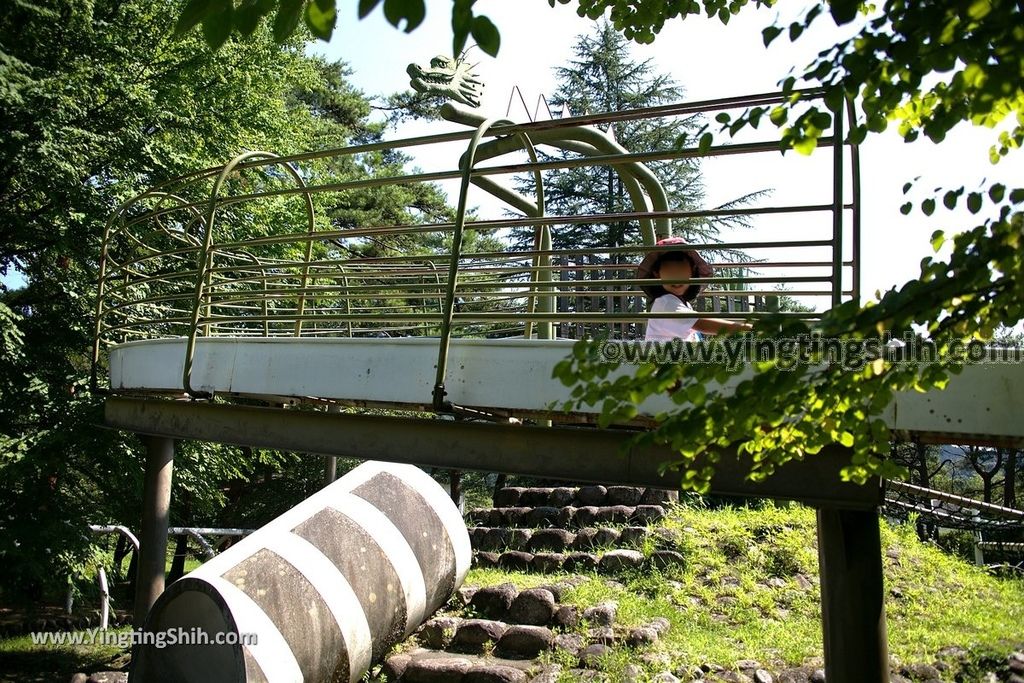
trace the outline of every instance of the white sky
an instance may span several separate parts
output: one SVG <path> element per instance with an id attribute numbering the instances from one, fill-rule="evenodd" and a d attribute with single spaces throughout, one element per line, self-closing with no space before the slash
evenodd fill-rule
<path id="1" fill-rule="evenodd" d="M 869 300 L 874 294 L 917 277 L 921 258 L 932 254 L 928 239 L 936 228 L 951 233 L 976 223 L 964 209 L 951 213 L 940 208 L 930 219 L 917 211 L 906 217 L 899 212 L 903 183 L 921 175 L 918 192 L 942 187 L 975 189 L 985 180 L 1019 184 L 1024 165 L 1021 153 L 993 167 L 988 160 L 988 149 L 996 134 L 992 130 L 963 127 L 938 146 L 925 139 L 906 145 L 894 130 L 872 137 L 861 147 L 862 215 L 862 295 Z M 791 45 L 784 32 L 768 50 L 763 46 L 761 30 L 776 18 L 778 11 L 750 7 L 726 25 L 701 17 L 670 21 L 653 45 L 634 47 L 636 58 L 652 58 L 656 71 L 669 73 L 685 89 L 687 101 L 775 91 L 792 67 L 804 67 L 818 51 L 834 44 L 841 34 L 827 16 L 818 19 L 816 28 Z M 502 45 L 497 59 L 475 49 L 470 56 L 487 87 L 480 112 L 488 116 L 504 116 L 513 85 L 521 88 L 531 112 L 540 93 L 551 94 L 555 88 L 552 68 L 567 63 L 577 35 L 592 30 L 593 22 L 576 16 L 573 3 L 550 8 L 545 0 L 478 0 L 474 11 L 492 18 L 502 33 Z M 430 2 L 425 23 L 408 35 L 389 25 L 379 9 L 362 21 L 355 20 L 354 3 L 345 3 L 332 42 L 315 44 L 314 50 L 348 63 L 354 71 L 351 80 L 368 94 L 386 94 L 408 88 L 407 63 L 426 64 L 433 55 L 450 53 L 450 3 Z M 820 170 L 830 168 L 830 150 L 819 150 L 810 159 L 791 153 L 755 163 L 705 162 L 703 170 L 709 206 L 755 189 L 774 188 L 768 204 L 817 202 L 832 191 Z M 798 222 L 783 225 L 776 222 L 758 222 L 745 239 L 822 238 L 826 233 L 809 234 Z M 409 125 L 390 135 L 402 137 L 458 128 L 443 122 Z M 470 197 L 486 218 L 492 216 L 486 195 L 479 191 Z M 426 170 L 435 170 L 429 155 L 415 157 Z M 822 259 L 827 255 L 803 253 L 781 257 Z M 521 106 L 512 108 L 511 119 L 526 120 Z M 457 155 L 441 166 L 453 168 Z M 824 300 L 806 301 L 823 307 Z M 919 202 L 925 195 L 910 193 Z M 785 15 L 786 24 L 796 15 Z"/>

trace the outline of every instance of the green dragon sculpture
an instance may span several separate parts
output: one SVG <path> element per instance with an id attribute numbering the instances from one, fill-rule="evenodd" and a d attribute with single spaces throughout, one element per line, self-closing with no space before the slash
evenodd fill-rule
<path id="1" fill-rule="evenodd" d="M 460 58 L 454 59 L 443 55 L 439 55 L 430 60 L 430 67 L 424 68 L 414 63 L 409 64 L 407 72 L 411 78 L 411 86 L 417 91 L 425 94 L 441 96 L 472 107 L 479 107 L 484 84 L 472 73 L 472 67 Z"/>

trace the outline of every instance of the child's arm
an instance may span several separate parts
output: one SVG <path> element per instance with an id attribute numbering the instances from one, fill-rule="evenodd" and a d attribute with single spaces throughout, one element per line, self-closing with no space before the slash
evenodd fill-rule
<path id="1" fill-rule="evenodd" d="M 749 323 L 737 322 L 716 318 L 699 318 L 695 324 L 694 329 L 702 333 L 709 334 L 720 334 L 735 331 L 748 331 L 754 328 Z"/>

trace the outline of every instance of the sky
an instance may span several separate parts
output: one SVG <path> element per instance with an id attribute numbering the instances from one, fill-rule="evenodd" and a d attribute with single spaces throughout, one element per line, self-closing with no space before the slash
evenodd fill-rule
<path id="1" fill-rule="evenodd" d="M 934 255 L 929 238 L 937 228 L 950 234 L 977 223 L 963 208 L 951 213 L 941 209 L 929 218 L 917 211 L 906 217 L 898 209 L 907 199 L 901 190 L 906 181 L 921 177 L 909 196 L 919 203 L 933 187 L 978 189 L 985 181 L 1018 181 L 1024 171 L 1024 161 L 1019 154 L 993 167 L 987 152 L 997 133 L 964 125 L 938 146 L 925 138 L 908 145 L 892 130 L 870 137 L 861 147 L 862 219 L 862 296 L 866 299 L 918 276 L 922 257 Z M 651 59 L 656 71 L 670 74 L 684 89 L 686 101 L 777 91 L 779 81 L 847 34 L 823 17 L 793 45 L 783 35 L 765 49 L 760 31 L 780 17 L 778 10 L 748 7 L 725 27 L 716 19 L 696 18 L 670 20 L 652 45 L 633 47 L 637 59 Z M 476 49 L 468 55 L 486 86 L 480 111 L 489 116 L 505 116 L 513 86 L 520 87 L 531 114 L 539 94 L 551 95 L 555 88 L 554 68 L 569 61 L 576 37 L 593 29 L 593 21 L 576 16 L 573 3 L 551 7 L 543 0 L 477 0 L 474 10 L 491 18 L 502 33 L 502 46 L 496 59 Z M 340 11 L 339 24 L 329 44 L 315 43 L 312 50 L 348 63 L 354 72 L 349 79 L 369 96 L 408 89 L 407 63 L 426 64 L 433 55 L 451 53 L 450 3 L 430 1 L 425 22 L 408 35 L 389 24 L 379 9 L 362 21 L 355 19 L 354 3 Z M 753 190 L 772 189 L 769 204 L 817 202 L 830 185 L 821 187 L 830 163 L 829 150 L 819 150 L 809 158 L 790 153 L 751 161 L 705 162 L 703 169 L 708 207 Z M 824 235 L 795 220 L 782 225 L 778 220 L 758 222 L 744 238 L 785 239 L 795 235 L 816 239 Z M 446 122 L 425 124 L 421 122 L 398 128 L 391 137 L 427 134 L 458 128 Z M 486 214 L 494 210 L 481 191 L 470 198 Z M 437 161 L 424 153 L 415 162 L 432 171 Z M 512 107 L 510 118 L 525 121 L 528 115 L 521 105 Z M 797 297 L 823 308 L 824 299 Z M 787 256 L 767 252 L 757 254 L 774 259 Z M 785 14 L 779 19 L 786 24 L 797 15 Z M 788 12 L 800 13 L 800 5 L 792 4 Z"/>

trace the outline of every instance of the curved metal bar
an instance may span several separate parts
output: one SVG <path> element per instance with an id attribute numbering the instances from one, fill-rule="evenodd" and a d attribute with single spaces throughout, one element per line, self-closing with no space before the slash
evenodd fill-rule
<path id="1" fill-rule="evenodd" d="M 229 175 L 242 163 L 254 159 L 270 159 L 277 165 L 283 165 L 288 173 L 302 189 L 306 190 L 306 185 L 296 171 L 286 162 L 278 161 L 278 157 L 272 153 L 261 151 L 250 151 L 236 156 L 223 167 L 212 188 L 209 203 L 202 250 L 199 255 L 197 265 L 198 275 L 183 369 L 183 388 L 189 395 L 198 395 L 191 386 L 191 376 L 199 324 L 200 312 L 203 307 L 203 299 L 212 286 L 213 244 L 213 235 L 220 191 Z M 309 222 L 309 234 L 315 233 L 315 215 L 311 197 L 309 191 L 303 191 Z M 312 239 L 307 244 L 303 280 L 303 288 L 308 277 L 308 264 L 311 258 Z M 301 321 L 304 300 L 301 296 L 297 308 L 296 335 L 301 334 Z M 209 333 L 208 323 L 204 328 L 204 336 Z M 209 301 L 206 305 L 207 317 L 209 317 Z"/>
<path id="2" fill-rule="evenodd" d="M 476 151 L 483 137 L 493 125 L 504 122 L 511 123 L 505 119 L 489 119 L 480 123 L 470 141 L 467 151 L 463 157 L 466 163 L 461 163 L 462 176 L 454 230 L 453 234 L 446 295 L 441 323 L 440 340 L 436 375 L 431 404 L 436 412 L 450 411 L 452 405 L 444 400 L 446 371 L 454 309 L 454 300 L 457 287 L 458 268 L 464 231 L 469 188 L 472 170 L 475 160 Z"/>

